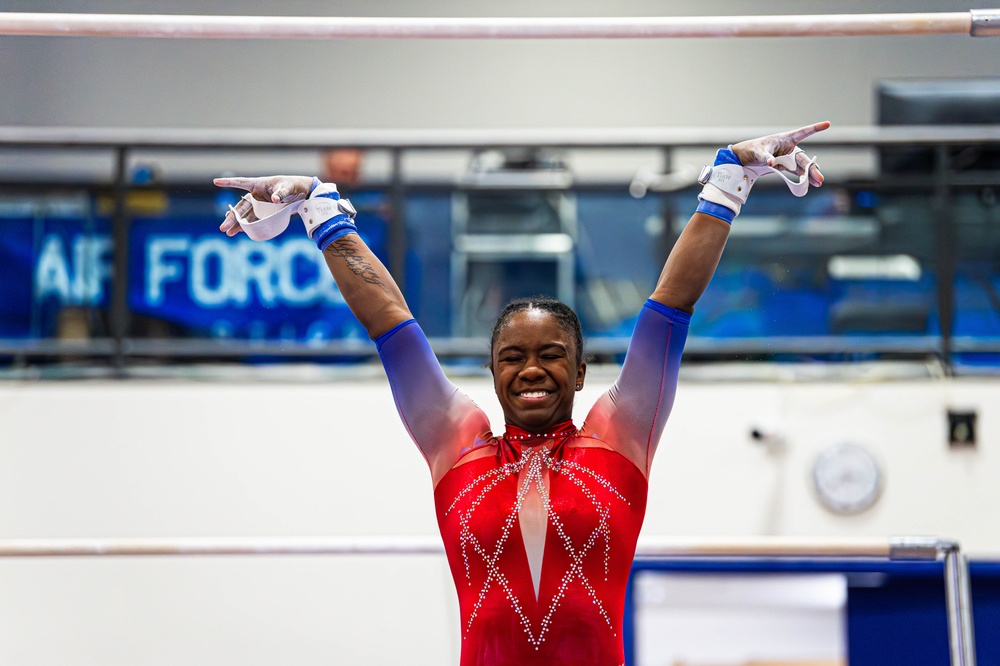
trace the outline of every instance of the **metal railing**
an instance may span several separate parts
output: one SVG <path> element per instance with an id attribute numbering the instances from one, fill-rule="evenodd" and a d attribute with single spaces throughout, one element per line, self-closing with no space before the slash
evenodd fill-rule
<path id="1" fill-rule="evenodd" d="M 33 151 L 70 150 L 113 155 L 114 169 L 106 181 L 71 184 L 112 193 L 113 274 L 107 338 L 82 341 L 43 339 L 0 340 L 0 355 L 27 359 L 47 357 L 97 358 L 107 360 L 120 371 L 136 358 L 163 357 L 191 359 L 230 358 L 264 355 L 287 358 L 374 357 L 374 347 L 362 341 L 332 340 L 324 343 L 138 338 L 130 336 L 127 274 L 130 213 L 127 203 L 130 192 L 142 188 L 130 182 L 129 166 L 133 155 L 145 149 L 186 154 L 210 151 L 294 151 L 333 148 L 381 149 L 391 153 L 386 191 L 388 199 L 388 266 L 402 284 L 407 250 L 403 201 L 406 194 L 428 184 L 408 182 L 402 171 L 403 156 L 412 152 L 498 148 L 608 149 L 643 148 L 661 150 L 668 170 L 676 150 L 722 146 L 738 136 L 755 136 L 775 130 L 767 127 L 722 128 L 414 130 L 346 130 L 148 129 L 45 127 L 0 127 L 0 148 L 29 149 Z M 949 149 L 960 145 L 1000 146 L 1000 125 L 980 126 L 837 127 L 809 139 L 810 148 L 820 152 L 825 148 L 863 149 L 924 146 L 934 151 L 934 169 L 929 173 L 902 176 L 886 175 L 860 185 L 887 187 L 906 192 L 924 192 L 931 196 L 936 237 L 934 265 L 937 271 L 936 304 L 940 319 L 940 334 L 888 338 L 884 336 L 836 337 L 771 337 L 764 339 L 714 339 L 691 337 L 686 353 L 702 356 L 761 355 L 808 353 L 893 353 L 939 357 L 947 370 L 956 352 L 1000 351 L 1000 338 L 954 337 L 953 328 L 956 225 L 948 213 L 948 202 L 956 189 L 997 186 L 1000 178 L 995 172 L 963 172 L 949 167 Z M 445 357 L 480 357 L 486 347 L 480 339 L 446 338 L 431 340 L 436 352 Z M 593 352 L 610 358 L 625 351 L 626 338 L 595 338 L 590 345 Z M 59 183 L 8 183 L 37 191 L 57 187 Z"/>

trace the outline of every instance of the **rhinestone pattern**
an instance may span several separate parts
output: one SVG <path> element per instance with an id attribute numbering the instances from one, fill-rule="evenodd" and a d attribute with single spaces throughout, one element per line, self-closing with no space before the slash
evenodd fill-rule
<path id="1" fill-rule="evenodd" d="M 585 465 L 563 458 L 562 451 L 571 433 L 548 433 L 541 435 L 508 436 L 509 440 L 531 439 L 535 445 L 522 449 L 519 456 L 471 479 L 464 485 L 444 512 L 445 516 L 458 516 L 460 546 L 467 584 L 473 585 L 470 563 L 483 563 L 486 575 L 463 631 L 463 638 L 467 638 L 489 593 L 497 587 L 501 590 L 519 620 L 529 644 L 538 650 L 552 629 L 556 613 L 565 599 L 568 588 L 577 581 L 582 587 L 614 637 L 618 634 L 605 605 L 584 568 L 589 557 L 600 556 L 604 581 L 608 580 L 611 557 L 611 518 L 614 505 L 630 506 L 628 499 L 603 475 Z M 559 584 L 538 624 L 534 625 L 525 607 L 526 600 L 521 600 L 499 563 L 508 545 L 513 530 L 519 529 L 518 517 L 530 490 L 538 492 L 547 518 L 549 535 L 568 554 L 569 566 L 558 578 Z M 588 527 L 589 532 L 582 542 L 574 542 L 562 516 L 555 510 L 550 492 L 553 475 L 559 475 L 580 493 L 580 501 L 588 501 L 596 514 L 596 524 Z M 475 513 L 485 504 L 505 501 L 503 497 L 492 496 L 500 485 L 512 476 L 520 478 L 513 504 L 503 520 L 498 537 L 494 543 L 483 543 L 473 530 Z M 515 443 L 512 447 L 515 451 L 520 447 Z M 590 576 L 595 575 L 591 564 Z M 547 577 L 552 569 L 546 568 Z M 551 567 L 547 559 L 545 567 Z"/>

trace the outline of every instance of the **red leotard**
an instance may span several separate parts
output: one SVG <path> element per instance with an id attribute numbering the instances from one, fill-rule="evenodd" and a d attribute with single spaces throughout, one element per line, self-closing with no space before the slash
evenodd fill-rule
<path id="1" fill-rule="evenodd" d="M 621 633 L 626 585 L 645 509 L 649 466 L 672 403 L 689 315 L 649 300 L 640 315 L 620 377 L 597 402 L 578 431 L 569 421 L 537 436 L 509 425 L 503 438 L 493 437 L 484 413 L 445 378 L 418 326 L 408 321 L 376 339 L 402 420 L 428 461 L 436 483 L 434 494 L 439 525 L 458 593 L 462 626 L 461 666 L 617 666 L 624 663 Z"/>

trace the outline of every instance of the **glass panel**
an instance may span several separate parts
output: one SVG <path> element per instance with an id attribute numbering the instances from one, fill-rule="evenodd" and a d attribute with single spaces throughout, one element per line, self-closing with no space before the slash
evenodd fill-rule
<path id="1" fill-rule="evenodd" d="M 850 353 L 871 345 L 872 336 L 883 339 L 883 347 L 898 343 L 904 349 L 906 337 L 932 336 L 938 333 L 934 221 L 928 197 L 882 194 L 829 187 L 811 192 L 806 200 L 789 197 L 784 188 L 754 190 L 754 197 L 736 221 L 719 269 L 698 307 L 698 315 L 692 319 L 692 334 L 708 339 L 771 338 L 790 336 L 839 337 L 834 350 Z"/>
<path id="2" fill-rule="evenodd" d="M 1000 207 L 996 188 L 984 188 L 978 191 L 963 193 L 954 197 L 951 216 L 957 228 L 957 261 L 954 286 L 955 308 L 954 328 L 956 361 L 973 366 L 1000 366 L 1000 273 Z"/>
<path id="3" fill-rule="evenodd" d="M 405 294 L 408 305 L 427 335 L 431 337 L 443 337 L 451 334 L 451 193 L 446 191 L 436 192 L 410 193 L 406 198 L 404 206 L 404 219 L 407 237 L 407 265 Z"/>
<path id="4" fill-rule="evenodd" d="M 966 172 L 942 209 L 927 183 L 890 174 L 874 182 L 830 179 L 829 185 L 797 200 L 774 178 L 760 182 L 734 227 L 720 266 L 693 318 L 688 353 L 716 358 L 849 359 L 935 354 L 941 345 L 939 307 L 942 296 L 953 295 L 955 359 L 970 366 L 1000 364 L 1000 217 L 995 186 L 972 187 Z M 402 184 L 401 217 L 405 225 L 403 287 L 410 307 L 431 338 L 485 336 L 503 302 L 517 295 L 547 293 L 573 303 L 602 361 L 619 358 L 643 303 L 653 289 L 666 255 L 695 208 L 698 186 L 633 198 L 624 183 L 582 178 L 574 186 L 566 169 L 559 182 L 472 184 L 454 176 Z M 240 194 L 173 171 L 129 192 L 128 336 L 135 339 L 296 343 L 280 348 L 302 352 L 315 342 L 368 339 L 327 273 L 325 263 L 297 225 L 270 244 L 222 237 L 216 227 Z M 24 185 L 33 193 L 0 195 L 0 257 L 8 277 L 0 288 L 0 336 L 9 360 L 20 351 L 70 340 L 91 341 L 97 357 L 112 354 L 109 310 L 112 297 L 114 193 L 108 185 L 88 185 Z M 378 187 L 350 189 L 361 234 L 388 266 L 390 205 L 389 187 L 382 179 Z M 956 256 L 943 262 L 948 237 L 939 227 L 953 223 Z M 939 291 L 938 272 L 954 264 L 954 282 Z M 144 344 L 150 354 L 181 348 Z M 559 246 L 533 241 L 543 233 Z"/>
<path id="5" fill-rule="evenodd" d="M 662 196 L 650 195 L 640 199 L 633 198 L 624 191 L 614 192 L 587 192 L 578 195 L 579 237 L 577 246 L 578 278 L 578 312 L 586 334 L 590 336 L 629 337 L 640 309 L 654 288 L 668 250 L 664 218 L 666 202 Z"/>

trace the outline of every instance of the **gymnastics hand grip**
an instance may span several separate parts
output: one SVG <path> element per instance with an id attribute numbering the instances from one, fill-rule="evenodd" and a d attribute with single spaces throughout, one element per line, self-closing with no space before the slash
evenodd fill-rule
<path id="1" fill-rule="evenodd" d="M 751 171 L 758 177 L 772 173 L 777 173 L 785 182 L 792 194 L 798 197 L 805 196 L 809 188 L 809 171 L 816 162 L 815 156 L 811 158 L 797 179 L 793 179 L 786 176 L 786 171 L 794 174 L 798 174 L 797 154 L 803 152 L 801 148 L 796 148 L 791 154 L 774 157 L 774 167 L 765 165 L 744 167 L 744 169 Z"/>
<path id="2" fill-rule="evenodd" d="M 335 218 L 342 218 L 341 226 L 345 225 L 356 231 L 353 221 L 357 212 L 349 200 L 330 196 L 338 197 L 335 184 L 324 184 L 314 190 L 309 199 L 288 203 L 272 203 L 256 199 L 248 192 L 236 206 L 229 207 L 237 222 L 252 240 L 257 241 L 271 240 L 283 232 L 288 227 L 292 215 L 298 214 L 302 219 L 309 237 L 313 238 L 316 231 L 326 222 Z M 252 208 L 254 220 L 248 214 Z"/>
<path id="3" fill-rule="evenodd" d="M 274 203 L 257 200 L 249 193 L 243 196 L 243 200 L 249 203 L 252 207 L 255 219 L 251 220 L 239 213 L 237 209 L 242 208 L 249 213 L 245 205 L 230 206 L 229 208 L 235 217 L 237 222 L 243 230 L 253 241 L 264 241 L 272 239 L 280 234 L 288 227 L 291 217 L 298 209 L 300 202 L 290 204 L 282 203 Z"/>

